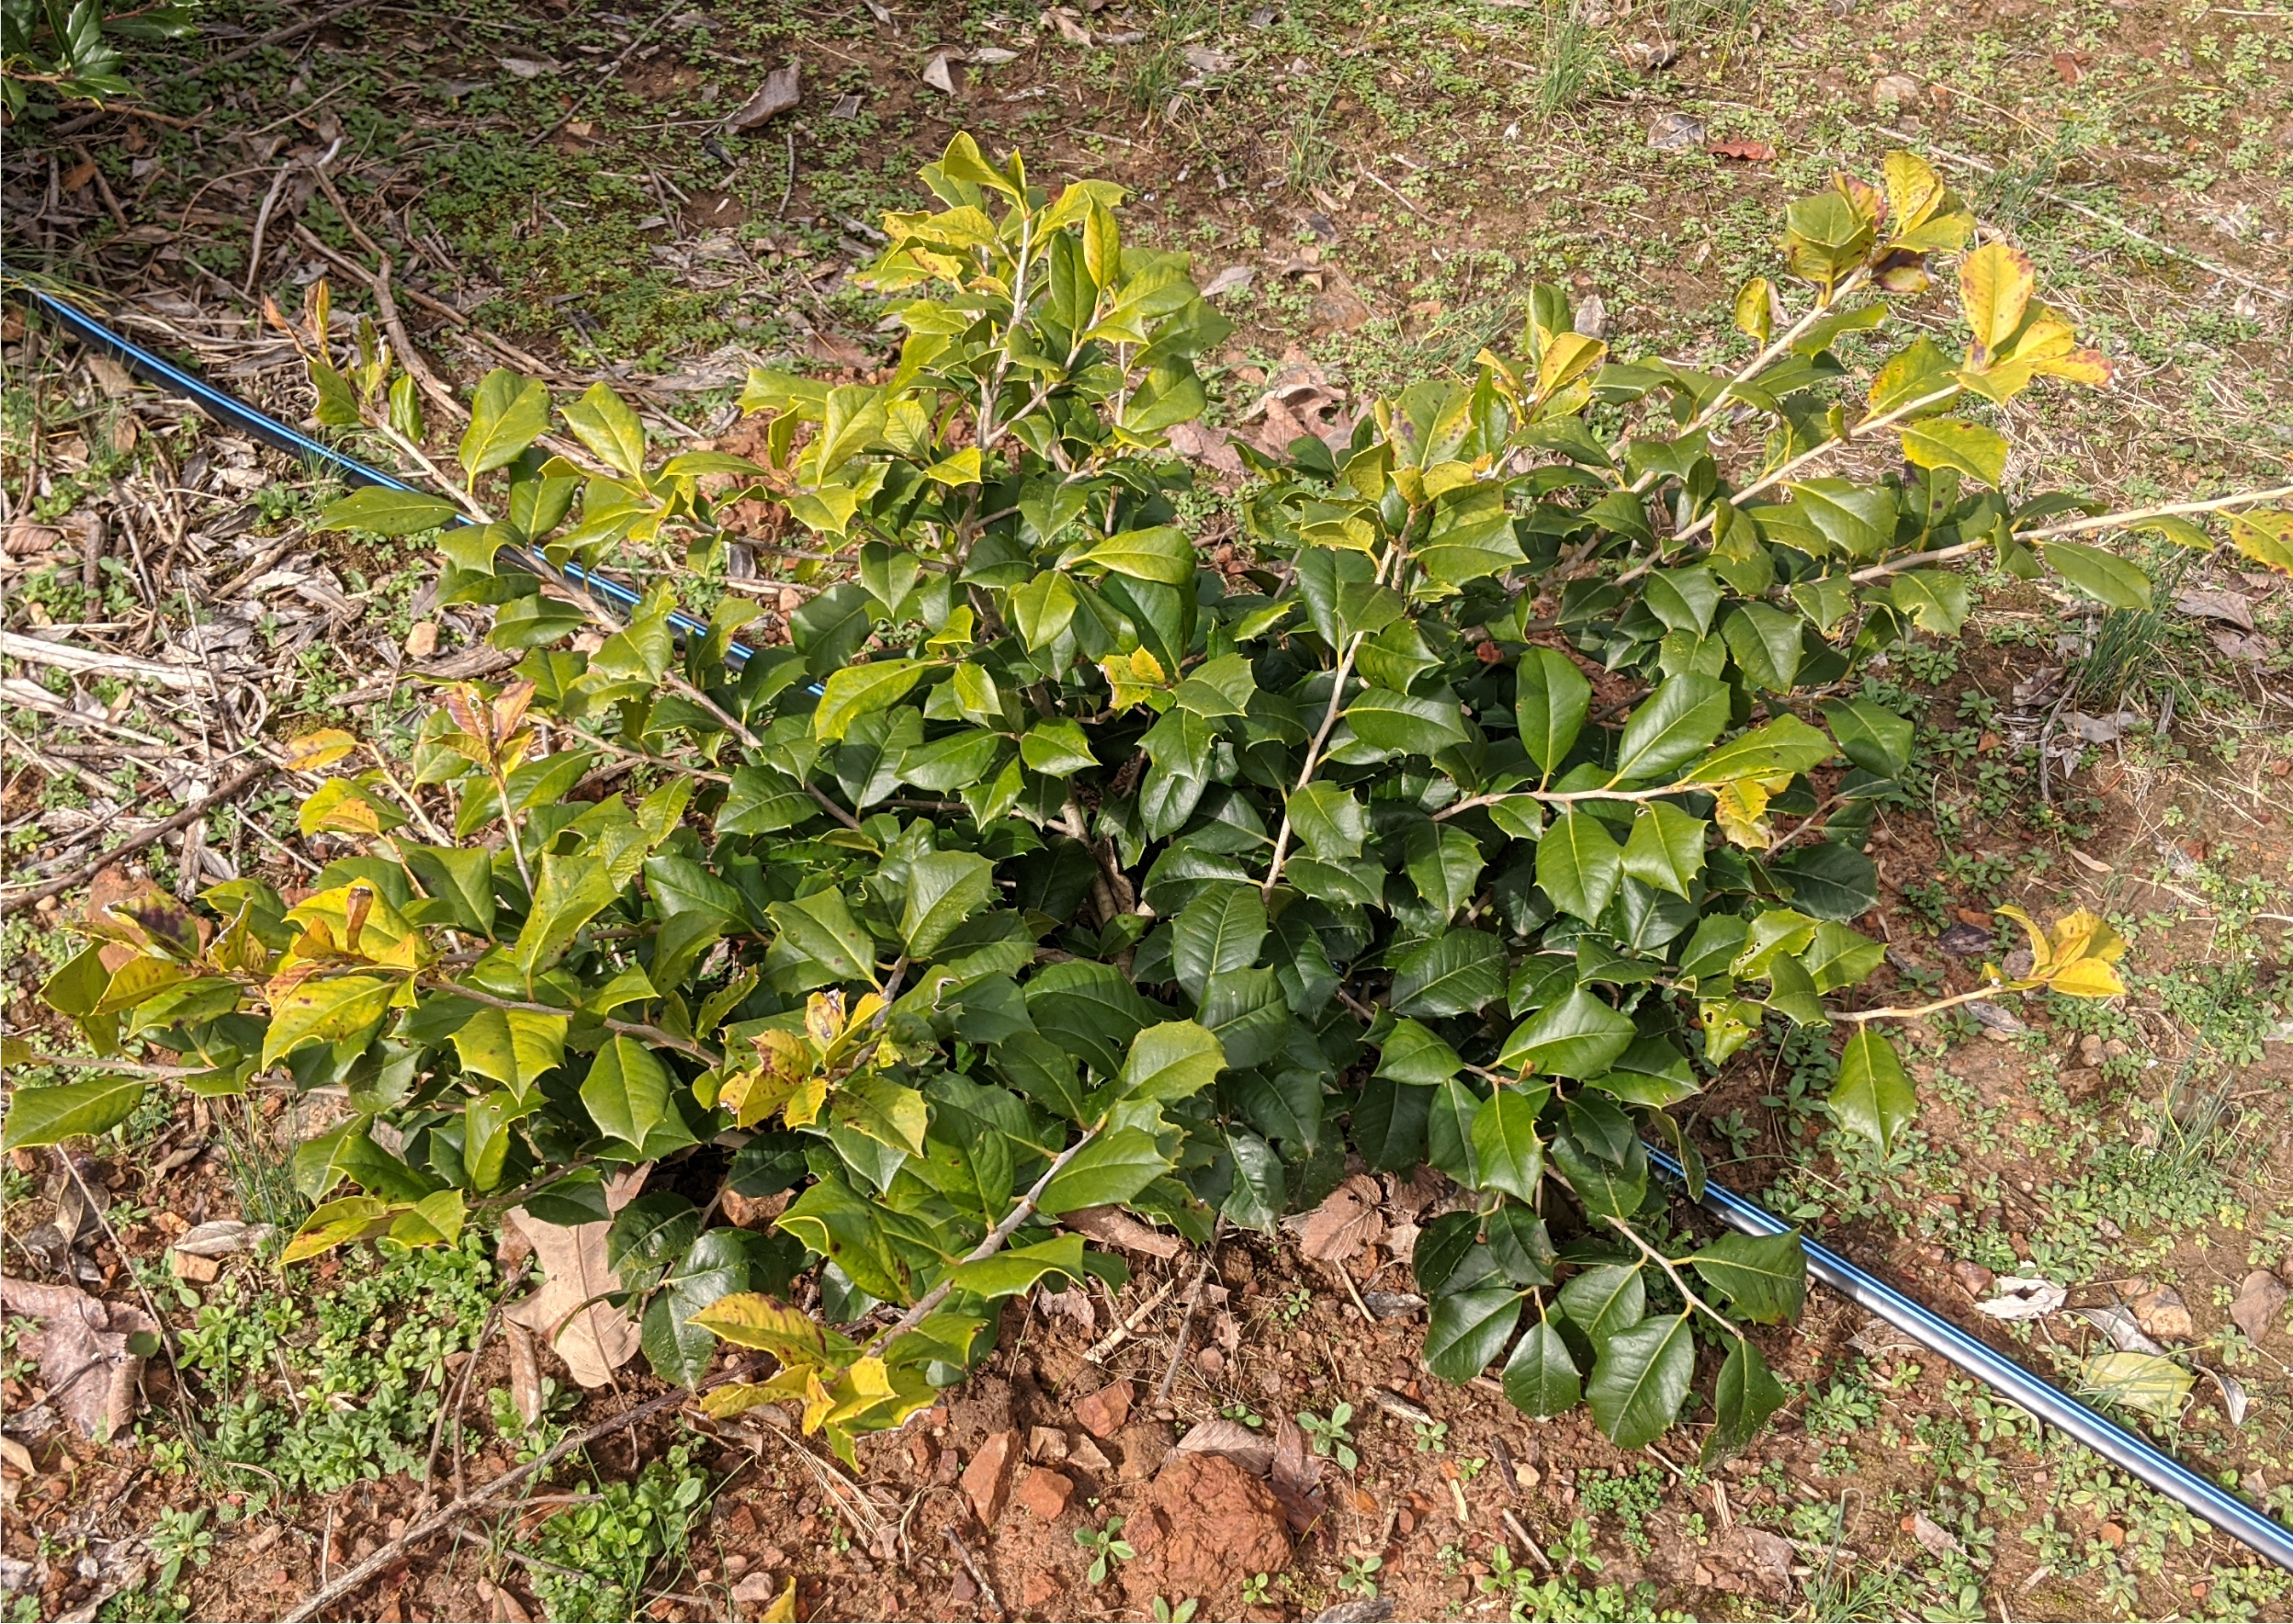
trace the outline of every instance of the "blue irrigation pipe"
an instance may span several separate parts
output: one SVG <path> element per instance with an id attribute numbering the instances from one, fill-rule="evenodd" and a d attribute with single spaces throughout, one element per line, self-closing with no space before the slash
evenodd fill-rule
<path id="1" fill-rule="evenodd" d="M 325 467 L 354 484 L 420 493 L 419 488 L 356 459 L 258 411 L 114 331 L 63 300 L 28 286 L 10 289 L 85 344 L 107 352 L 149 380 L 192 400 L 203 412 L 280 451 Z M 625 613 L 637 607 L 641 596 L 618 580 L 569 563 L 559 573 Z M 705 635 L 706 625 L 683 611 L 672 611 L 669 622 L 681 635 Z M 728 662 L 744 666 L 752 650 L 737 641 L 728 648 Z"/>
<path id="2" fill-rule="evenodd" d="M 2199 1517 L 2288 1570 L 2293 1570 L 2293 1532 L 2168 1455 L 1818 1243 L 1802 1238 L 1809 1274 L 2001 1393 L 2042 1421 L 2059 1428 L 2146 1485 L 2183 1505 Z M 1751 1201 L 1707 1179 L 1699 1204 L 1740 1232 L 1759 1237 L 1784 1234 L 1793 1227 Z M 1685 1171 L 1675 1157 L 1649 1145 L 1650 1162 L 1667 1177 L 1685 1182 Z"/>
<path id="3" fill-rule="evenodd" d="M 2075 1439 L 2131 1476 L 2288 1571 L 2293 1571 L 2293 1532 L 2261 1512 L 1817 1242 L 1802 1240 L 1810 1275 Z M 27 287 L 14 289 L 82 341 L 107 351 L 152 381 L 185 395 L 209 415 L 278 449 L 326 467 L 356 483 L 404 491 L 418 490 L 254 410 L 116 333 L 61 299 Z M 1705 1180 L 1698 1203 L 1738 1231 L 1760 1237 L 1785 1233 L 1793 1226 L 1716 1183 Z M 625 610 L 639 603 L 638 593 L 609 577 L 570 570 L 567 574 Z M 1662 1174 L 1685 1183 L 1686 1173 L 1675 1157 L 1649 1145 L 1649 1160 Z M 672 621 L 682 633 L 703 634 L 705 625 L 680 611 Z M 731 658 L 744 662 L 751 651 L 735 644 Z"/>

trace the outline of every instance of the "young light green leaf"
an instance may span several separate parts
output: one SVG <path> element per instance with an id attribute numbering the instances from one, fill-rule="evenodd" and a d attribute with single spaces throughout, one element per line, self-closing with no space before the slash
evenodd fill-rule
<path id="1" fill-rule="evenodd" d="M 1173 1021 L 1145 1028 L 1132 1041 L 1118 1083 L 1126 1097 L 1171 1100 L 1192 1096 L 1214 1082 L 1226 1059 L 1218 1037 L 1195 1021 Z"/>
<path id="2" fill-rule="evenodd" d="M 825 742 L 842 739 L 857 718 L 889 707 L 910 691 L 927 668 L 926 663 L 907 658 L 866 662 L 840 669 L 828 677 L 820 701 L 813 714 L 813 737 Z"/>
<path id="3" fill-rule="evenodd" d="M 480 475 L 512 462 L 548 429 L 549 400 L 547 386 L 537 380 L 527 380 L 506 369 L 496 368 L 481 381 L 471 401 L 470 420 L 457 451 L 468 479 L 474 483 Z"/>

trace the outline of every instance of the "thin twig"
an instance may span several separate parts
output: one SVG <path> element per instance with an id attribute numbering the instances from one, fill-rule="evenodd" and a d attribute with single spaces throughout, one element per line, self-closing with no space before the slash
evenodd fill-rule
<path id="1" fill-rule="evenodd" d="M 107 866 L 204 817 L 212 808 L 232 799 L 255 781 L 274 770 L 275 763 L 265 761 L 244 770 L 212 793 L 169 818 L 65 874 L 0 900 L 8 910 L 21 908 L 84 884 Z"/>
<path id="2" fill-rule="evenodd" d="M 985 1609 L 992 1616 L 1000 1618 L 1005 1610 L 987 1574 L 959 1537 L 953 1526 L 943 1528 L 943 1539 L 954 1549 L 966 1570 L 978 1586 Z"/>
<path id="3" fill-rule="evenodd" d="M 1178 1370 L 1183 1359 L 1195 1314 L 1225 1231 L 1226 1221 L 1222 1213 L 1191 1285 L 1169 1360 L 1157 1392 L 1157 1405 L 1168 1405 Z"/>

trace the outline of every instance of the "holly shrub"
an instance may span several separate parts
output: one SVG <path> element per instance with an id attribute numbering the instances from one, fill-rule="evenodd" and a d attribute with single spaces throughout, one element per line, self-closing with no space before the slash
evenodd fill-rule
<path id="1" fill-rule="evenodd" d="M 295 1157 L 313 1212 L 288 1261 L 381 1232 L 411 1244 L 450 1239 L 474 1211 L 612 1224 L 610 1252 L 655 1370 L 699 1385 L 725 1341 L 774 1355 L 706 1393 L 716 1413 L 786 1400 L 841 1452 L 924 1406 L 991 1347 L 1002 1303 L 1049 1277 L 1124 1276 L 1061 1219 L 1111 1206 L 1206 1244 L 1221 1221 L 1260 1233 L 1327 1195 L 1348 1167 L 1440 1170 L 1462 1191 L 1417 1243 L 1430 1369 L 1454 1382 L 1498 1366 L 1510 1400 L 1542 1416 L 1584 1403 L 1619 1445 L 1644 1445 L 1679 1416 L 1695 1382 L 1694 1316 L 1714 1323 L 1711 1453 L 1739 1447 L 1784 1395 L 1739 1325 L 1792 1316 L 1804 1292 L 1797 1236 L 1668 1248 L 1648 1142 L 1702 1176 L 1679 1112 L 1772 1020 L 1842 1032 L 1836 1122 L 1891 1150 L 1916 1105 L 1879 1011 L 1835 1004 L 1879 967 L 1870 817 L 1909 768 L 1913 724 L 1858 694 L 1859 667 L 1908 637 L 1955 634 L 1971 601 L 1952 561 L 1978 558 L 2110 605 L 2148 603 L 2141 570 L 2075 536 L 2129 527 L 2073 495 L 2007 496 L 2004 403 L 2040 380 L 2107 380 L 2003 240 L 1966 252 L 1916 333 L 1865 373 L 1833 348 L 1850 332 L 1879 344 L 1973 226 L 1965 204 L 1911 154 L 1790 207 L 1782 252 L 1802 313 L 1763 279 L 1735 303 L 1756 355 L 1732 373 L 1612 355 L 1540 285 L 1516 351 L 1376 401 L 1345 437 L 1248 460 L 1239 544 L 1210 558 L 1188 532 L 1192 477 L 1166 437 L 1206 409 L 1197 361 L 1228 333 L 1178 254 L 1124 241 L 1113 185 L 1083 181 L 1050 197 L 960 136 L 923 175 L 940 208 L 890 215 L 872 281 L 907 337 L 876 382 L 752 375 L 760 453 L 655 455 L 637 415 L 604 385 L 568 403 L 504 371 L 476 389 L 455 480 L 427 457 L 417 393 L 372 333 L 339 366 L 309 321 L 320 421 L 388 440 L 440 493 L 364 489 L 333 506 L 330 525 L 393 536 L 443 528 L 441 602 L 488 606 L 512 680 L 455 688 L 420 727 L 409 783 L 339 733 L 299 741 L 295 766 L 345 766 L 302 804 L 301 828 L 349 849 L 293 901 L 253 879 L 211 887 L 199 912 L 152 894 L 109 904 L 46 994 L 107 1055 L 134 1037 L 183 1062 L 17 1094 L 10 1139 L 33 1144 L 118 1122 L 155 1071 L 219 1095 L 270 1079 L 345 1091 L 351 1115 Z M 735 504 L 760 503 L 750 541 L 802 594 L 783 629 L 738 594 L 691 618 L 674 606 L 674 552 L 715 580 Z M 2032 931 L 2032 968 L 1944 1002 L 2030 988 L 2114 995 L 2118 940 L 2085 913 Z M 733 1195 L 779 1209 L 768 1233 L 717 1222 Z M 634 606 L 604 603 L 597 570 L 656 579 Z M 643 1163 L 652 1189 L 613 1214 L 604 1180 Z"/>

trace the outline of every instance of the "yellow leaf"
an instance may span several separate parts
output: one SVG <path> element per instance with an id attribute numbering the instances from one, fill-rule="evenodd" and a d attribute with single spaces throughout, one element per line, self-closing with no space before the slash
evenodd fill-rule
<path id="1" fill-rule="evenodd" d="M 2064 964 L 2088 957 L 2113 964 L 2126 953 L 2126 943 L 2104 919 L 2083 908 L 2056 920 L 2050 933 L 2055 961 Z"/>
<path id="2" fill-rule="evenodd" d="M 280 764 L 291 771 L 317 772 L 343 759 L 357 748 L 357 741 L 354 736 L 341 729 L 326 727 L 293 740 L 286 748 L 286 756 Z"/>
<path id="3" fill-rule="evenodd" d="M 2099 998 L 2123 996 L 2127 989 L 2115 966 L 2101 958 L 2082 958 L 2058 967 L 2047 980 L 2050 989 L 2064 996 L 2085 998 Z"/>
<path id="4" fill-rule="evenodd" d="M 1721 785 L 1715 794 L 1714 818 L 1730 841 L 1745 849 L 1764 849 L 1773 840 L 1773 831 L 1764 816 L 1771 797 L 1789 784 L 1790 773 L 1779 777 L 1741 779 Z"/>
<path id="5" fill-rule="evenodd" d="M 2268 513 L 2232 514 L 2230 519 L 2231 538 L 2239 552 L 2281 574 L 2293 574 L 2293 510 Z"/>
<path id="6" fill-rule="evenodd" d="M 1737 329 L 1764 346 L 1772 336 L 1775 298 L 1771 285 L 1766 277 L 1755 277 L 1745 283 L 1735 297 L 1733 319 Z"/>
<path id="7" fill-rule="evenodd" d="M 763 1624 L 794 1624 L 797 1618 L 796 1607 L 796 1583 L 793 1575 L 785 1583 L 779 1594 L 761 1616 Z"/>
<path id="8" fill-rule="evenodd" d="M 806 1126 L 816 1121 L 825 1104 L 828 1089 L 827 1079 L 823 1077 L 813 1077 L 802 1082 L 782 1109 L 783 1121 L 788 1127 L 795 1128 Z"/>
<path id="9" fill-rule="evenodd" d="M 816 992 L 808 999 L 805 1022 L 807 1033 L 824 1053 L 842 1033 L 846 1024 L 842 994 L 840 989 L 825 992 Z"/>
<path id="10" fill-rule="evenodd" d="M 785 1364 L 814 1363 L 838 1364 L 858 1353 L 856 1346 L 800 1311 L 757 1292 L 740 1292 L 724 1296 L 692 1316 L 690 1321 L 727 1342 L 773 1354 Z"/>
<path id="11" fill-rule="evenodd" d="M 1948 187 L 1937 172 L 1922 157 L 1905 151 L 1897 150 L 1887 152 L 1883 165 L 1885 186 L 1898 237 L 1924 224 L 1947 194 Z"/>
<path id="12" fill-rule="evenodd" d="M 2021 927 L 2028 939 L 2033 957 L 2033 976 L 2043 978 L 2053 961 L 2052 947 L 2034 919 L 2021 908 L 2009 905 L 1994 909 L 1997 915 L 2010 919 Z"/>
<path id="13" fill-rule="evenodd" d="M 1971 333 L 1973 346 L 1971 360 L 1980 367 L 2010 340 L 2023 322 L 2035 284 L 2035 275 L 2028 256 L 2003 242 L 1996 240 L 1979 248 L 1962 262 L 1960 275 L 1962 307 Z"/>
<path id="14" fill-rule="evenodd" d="M 1538 400 L 1546 400 L 1595 367 L 1607 352 L 1605 344 L 1571 331 L 1554 336 L 1545 348 L 1540 364 L 1537 389 Z"/>

